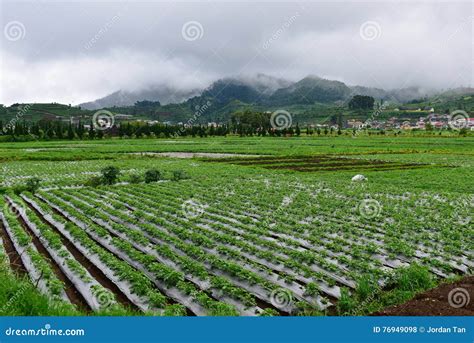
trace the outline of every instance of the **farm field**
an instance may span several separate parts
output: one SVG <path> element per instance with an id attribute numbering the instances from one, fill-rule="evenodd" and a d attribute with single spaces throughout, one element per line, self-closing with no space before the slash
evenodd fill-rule
<path id="1" fill-rule="evenodd" d="M 474 137 L 370 136 L 355 137 L 247 138 L 233 137 L 217 138 L 106 140 L 101 141 L 5 143 L 0 144 L 0 186 L 2 191 L 0 225 L 2 271 L 13 270 L 11 276 L 30 280 L 41 295 L 70 314 L 231 315 L 253 316 L 268 315 L 362 315 L 382 310 L 387 306 L 408 300 L 417 293 L 471 274 L 474 268 L 474 228 L 473 221 Z M 89 179 L 99 177 L 105 168 L 115 166 L 120 172 L 117 182 L 109 185 L 92 186 Z M 150 169 L 160 171 L 160 179 L 146 184 L 141 178 Z M 21 187 L 32 178 L 38 178 L 41 186 L 32 192 Z M 15 311 L 15 306 L 0 307 L 2 314 L 33 314 Z M 368 179 L 363 182 L 350 181 L 355 174 L 362 174 Z M 46 309 L 41 314 L 53 314 L 54 310 Z M 8 293 L 0 289 L 0 299 Z"/>

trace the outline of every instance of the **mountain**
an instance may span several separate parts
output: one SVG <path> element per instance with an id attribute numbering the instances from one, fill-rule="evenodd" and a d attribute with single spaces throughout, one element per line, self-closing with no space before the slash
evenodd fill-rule
<path id="1" fill-rule="evenodd" d="M 208 99 L 212 99 L 215 105 L 224 105 L 232 101 L 239 101 L 248 104 L 270 106 L 287 106 L 301 104 L 328 103 L 347 100 L 351 93 L 351 89 L 343 83 L 339 81 L 328 80 L 314 76 L 309 76 L 295 83 L 282 79 L 276 78 L 262 74 L 258 74 L 254 77 L 236 78 L 226 78 L 218 80 L 212 84 L 199 96 L 194 98 L 193 101 L 199 98 Z"/>
<path id="2" fill-rule="evenodd" d="M 291 82 L 283 79 L 277 78 L 263 74 L 258 74 L 255 76 L 246 76 L 234 78 L 231 77 L 218 80 L 212 84 L 202 94 L 203 97 L 211 97 L 219 103 L 226 103 L 230 101 L 236 100 L 248 103 L 260 103 L 279 89 L 290 86 Z"/>
<path id="3" fill-rule="evenodd" d="M 280 89 L 274 92 L 270 97 L 268 103 L 270 104 L 283 106 L 290 104 L 313 104 L 317 102 L 322 103 L 327 103 L 346 100 L 350 96 L 351 92 L 350 88 L 340 81 L 328 80 L 315 76 L 309 76 L 285 88 Z"/>
<path id="4" fill-rule="evenodd" d="M 109 107 L 118 107 L 133 106 L 138 101 L 148 100 L 151 101 L 158 101 L 162 104 L 176 103 L 180 103 L 188 99 L 201 93 L 201 90 L 197 90 L 184 91 L 169 87 L 160 87 L 156 86 L 148 89 L 137 91 L 128 91 L 120 90 L 94 101 L 80 104 L 81 108 L 91 110 Z"/>
<path id="5" fill-rule="evenodd" d="M 191 100 L 191 104 L 201 104 L 210 99 L 216 107 L 224 106 L 231 101 L 237 101 L 247 104 L 269 106 L 309 105 L 317 103 L 327 104 L 347 102 L 355 94 L 372 96 L 376 99 L 386 100 L 395 103 L 403 103 L 432 96 L 436 93 L 432 90 L 426 90 L 416 87 L 391 90 L 359 86 L 349 86 L 339 81 L 325 79 L 312 75 L 306 77 L 297 82 L 293 82 L 259 73 L 253 76 L 243 76 L 222 78 L 214 82 L 207 88 L 203 90 L 197 89 L 187 91 L 179 90 L 170 86 L 157 86 L 138 91 L 132 91 L 120 90 L 97 100 L 79 105 L 84 109 L 95 110 L 100 108 L 121 107 L 133 106 L 138 100 L 159 101 L 162 105 L 183 103 Z"/>
<path id="6" fill-rule="evenodd" d="M 443 103 L 443 109 L 459 106 L 459 100 L 456 94 L 469 93 L 472 89 L 449 90 L 442 98 L 449 98 L 452 103 L 448 104 L 433 96 L 442 94 L 432 90 L 415 87 L 387 90 L 376 88 L 353 85 L 347 85 L 340 81 L 326 79 L 312 75 L 295 82 L 262 74 L 247 76 L 228 77 L 217 80 L 202 90 L 180 91 L 170 87 L 154 87 L 145 90 L 132 92 L 123 90 L 114 93 L 90 103 L 82 104 L 82 108 L 89 109 L 108 108 L 113 111 L 132 115 L 142 119 L 146 118 L 166 122 L 186 122 L 191 118 L 198 123 L 217 122 L 226 122 L 231 118 L 232 114 L 250 109 L 254 111 L 274 111 L 278 109 L 284 109 L 291 112 L 301 122 L 309 122 L 315 118 L 325 118 L 341 111 L 354 95 L 364 95 L 371 96 L 378 100 L 385 100 L 394 106 L 405 103 L 421 103 L 427 106 Z M 144 107 L 134 103 L 145 100 L 151 105 Z M 468 100 L 462 100 L 464 104 Z"/>
<path id="7" fill-rule="evenodd" d="M 474 111 L 474 88 L 459 88 L 436 92 L 414 87 L 395 90 L 387 90 L 358 86 L 349 86 L 339 81 L 327 80 L 314 76 L 309 76 L 295 83 L 260 74 L 253 77 L 237 77 L 218 80 L 202 91 L 174 93 L 174 96 L 184 98 L 190 96 L 186 101 L 170 101 L 172 95 L 169 90 L 134 92 L 118 91 L 107 97 L 85 105 L 90 108 L 102 107 L 116 113 L 128 114 L 137 119 L 146 119 L 172 123 L 187 122 L 205 124 L 209 122 L 225 123 L 229 121 L 233 114 L 249 110 L 259 112 L 272 111 L 283 109 L 291 113 L 295 122 L 304 123 L 323 123 L 341 112 L 346 117 L 363 116 L 368 114 L 353 113 L 346 105 L 353 95 L 367 95 L 390 102 L 384 115 L 389 116 L 396 116 L 403 112 L 393 111 L 403 103 L 407 104 L 412 108 L 433 107 L 437 113 L 447 113 L 456 110 Z M 9 107 L 0 106 L 0 120 L 6 121 L 21 115 L 23 119 L 36 121 L 41 119 L 52 120 L 62 117 L 90 117 L 94 110 L 85 110 L 85 106 L 81 108 L 53 103 L 51 104 L 15 104 Z M 168 95 L 168 104 L 160 103 L 158 96 Z M 114 106 L 104 107 L 109 101 L 113 101 Z M 119 107 L 120 103 L 126 106 Z"/>
<path id="8" fill-rule="evenodd" d="M 151 101 L 159 101 L 163 106 L 172 103 L 181 103 L 194 97 L 214 98 L 218 103 L 222 103 L 234 100 L 238 100 L 251 103 L 263 97 L 269 96 L 278 89 L 289 86 L 291 82 L 286 80 L 259 73 L 254 76 L 244 76 L 224 78 L 216 81 L 204 90 L 196 89 L 189 91 L 184 91 L 169 87 L 156 86 L 149 89 L 134 91 L 119 90 L 104 97 L 87 103 L 80 104 L 81 108 L 92 110 L 109 107 L 121 107 L 132 106 L 138 101 L 148 100 Z"/>
<path id="9" fill-rule="evenodd" d="M 253 103 L 259 100 L 260 96 L 262 96 L 262 93 L 252 86 L 241 81 L 242 80 L 228 78 L 226 79 L 222 79 L 215 82 L 207 89 L 202 93 L 201 97 L 206 98 L 211 98 L 216 102 L 220 104 L 224 104 L 231 101 L 235 100 L 239 100 L 248 103 Z"/>

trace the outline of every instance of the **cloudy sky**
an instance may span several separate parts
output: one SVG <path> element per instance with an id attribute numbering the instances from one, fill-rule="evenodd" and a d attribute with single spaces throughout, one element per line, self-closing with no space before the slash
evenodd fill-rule
<path id="1" fill-rule="evenodd" d="M 98 3 L 90 1 L 1 1 L 1 35 L 0 102 L 8 105 L 15 102 L 55 102 L 77 104 L 99 98 L 117 90 L 138 90 L 157 85 L 166 85 L 185 90 L 205 87 L 220 77 L 263 73 L 296 81 L 311 74 L 348 83 L 383 88 L 400 88 L 410 86 L 441 89 L 473 85 L 473 65 L 472 48 L 473 10 L 471 2 L 402 2 L 389 1 L 379 2 L 338 1 L 334 2 L 185 2 L 147 1 L 138 3 L 106 1 Z"/>

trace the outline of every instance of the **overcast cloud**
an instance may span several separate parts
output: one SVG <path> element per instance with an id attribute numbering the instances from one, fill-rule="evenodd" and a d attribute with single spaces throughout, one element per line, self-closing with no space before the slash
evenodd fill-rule
<path id="1" fill-rule="evenodd" d="M 390 88 L 413 86 L 442 89 L 473 85 L 472 31 L 473 15 L 472 2 L 331 2 L 269 3 L 237 2 L 231 3 L 133 2 L 35 2 L 1 1 L 1 82 L 0 103 L 9 104 L 16 102 L 56 102 L 77 104 L 99 98 L 117 90 L 138 90 L 153 85 L 165 84 L 181 89 L 203 88 L 219 77 L 263 73 L 296 81 L 309 74 L 342 81 L 348 84 Z"/>

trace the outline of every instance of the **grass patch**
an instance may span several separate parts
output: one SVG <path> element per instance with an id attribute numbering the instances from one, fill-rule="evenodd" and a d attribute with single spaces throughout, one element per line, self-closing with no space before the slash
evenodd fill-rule
<path id="1" fill-rule="evenodd" d="M 417 264 L 413 264 L 407 267 L 398 269 L 388 277 L 386 286 L 382 288 L 376 283 L 369 278 L 361 278 L 353 295 L 349 293 L 344 287 L 341 292 L 341 297 L 337 307 L 339 315 L 367 315 L 381 310 L 387 307 L 403 303 L 413 298 L 418 294 L 434 287 L 437 285 L 437 281 L 427 268 Z"/>
<path id="2" fill-rule="evenodd" d="M 75 309 L 71 304 L 58 300 L 52 300 L 46 296 L 40 293 L 27 277 L 21 277 L 14 274 L 10 271 L 8 265 L 0 264 L 0 305 L 1 303 L 0 312 L 0 316 L 71 316 L 84 314 Z"/>

